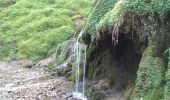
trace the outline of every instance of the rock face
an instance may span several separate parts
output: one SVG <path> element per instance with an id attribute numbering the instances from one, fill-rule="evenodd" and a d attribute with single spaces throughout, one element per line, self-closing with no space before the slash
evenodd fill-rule
<path id="1" fill-rule="evenodd" d="M 148 2 L 144 0 L 144 1 L 139 2 L 135 0 L 120 0 L 113 2 L 115 0 L 98 0 L 92 11 L 86 24 L 84 41 L 88 44 L 88 75 L 89 79 L 94 80 L 108 79 L 111 86 L 118 91 L 122 91 L 126 90 L 129 86 L 134 87 L 134 90 L 132 89 L 127 99 L 135 100 L 141 98 L 148 100 L 154 99 L 155 100 L 164 99 L 166 100 L 169 96 L 170 93 L 167 91 L 170 87 L 169 82 L 164 76 L 167 71 L 169 58 L 164 58 L 165 54 L 164 53 L 170 46 L 170 22 L 168 18 L 170 15 L 170 3 L 168 0 L 162 1 L 157 0 Z M 159 92 L 155 91 L 158 89 L 161 91 Z M 161 4 L 165 4 L 162 8 Z M 168 84 L 163 82 L 168 81 Z M 166 88 L 164 91 L 164 86 Z M 91 40 L 88 38 L 91 37 Z"/>
<path id="2" fill-rule="evenodd" d="M 55 54 L 48 58 L 40 61 L 35 64 L 35 67 L 46 67 L 47 70 L 50 71 L 51 74 L 55 76 L 67 76 L 71 77 L 72 69 L 72 67 L 74 63 L 73 61 L 75 56 L 74 55 L 75 51 L 74 53 L 75 47 L 76 39 L 72 38 L 74 39 L 72 39 L 65 41 L 64 42 L 59 44 L 56 50 Z"/>
<path id="3" fill-rule="evenodd" d="M 60 44 L 57 49 L 56 53 L 56 57 L 57 61 L 59 64 L 59 66 L 57 68 L 58 75 L 62 75 L 71 74 L 72 70 L 72 66 L 74 66 L 71 64 L 74 64 L 74 59 L 75 55 L 74 57 L 75 52 L 75 48 L 76 40 L 74 37 L 73 39 L 71 39 Z"/>
<path id="4" fill-rule="evenodd" d="M 98 80 L 100 81 L 96 82 L 97 83 L 92 86 L 92 90 L 96 91 L 105 90 L 109 88 L 109 81 L 107 80 Z"/>

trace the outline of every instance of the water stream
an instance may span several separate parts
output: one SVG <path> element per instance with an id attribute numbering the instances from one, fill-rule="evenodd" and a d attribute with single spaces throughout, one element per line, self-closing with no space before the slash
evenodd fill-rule
<path id="1" fill-rule="evenodd" d="M 75 58 L 75 67 L 73 72 L 76 72 L 72 74 L 75 74 L 75 83 L 76 81 L 75 87 L 75 91 L 73 93 L 73 97 L 81 100 L 87 100 L 86 96 L 85 95 L 85 85 L 86 81 L 85 83 L 86 65 L 86 50 L 87 46 L 84 44 L 79 42 L 80 39 L 83 34 L 83 29 L 78 35 L 78 37 L 77 37 L 74 49 L 74 53 L 62 64 L 61 63 L 60 67 L 64 66 L 64 67 L 68 65 L 68 62 L 69 64 L 71 60 L 75 55 L 76 60 Z M 81 83 L 83 84 L 80 84 L 80 70 L 82 70 L 82 79 Z"/>
<path id="2" fill-rule="evenodd" d="M 87 47 L 85 45 L 84 54 L 84 58 L 83 71 L 83 89 L 82 94 L 83 92 L 83 97 L 85 97 L 85 82 L 86 70 L 86 49 Z"/>
<path id="3" fill-rule="evenodd" d="M 76 50 L 75 48 L 76 52 L 76 66 L 75 70 L 76 78 L 75 83 L 76 81 L 75 92 L 73 92 L 73 96 L 76 98 L 83 100 L 87 100 L 86 96 L 85 95 L 85 75 L 86 71 L 85 73 L 86 69 L 86 45 L 83 44 L 79 42 L 79 40 L 81 37 L 83 33 L 83 29 L 79 34 L 76 41 L 76 48 L 75 46 Z M 79 84 L 80 80 L 80 69 L 84 70 L 83 71 L 83 76 L 82 85 Z M 82 65 L 81 63 L 83 60 L 83 66 L 80 65 Z M 79 90 L 79 88 L 80 86 L 82 90 Z M 84 59 L 81 59 L 82 58 Z"/>

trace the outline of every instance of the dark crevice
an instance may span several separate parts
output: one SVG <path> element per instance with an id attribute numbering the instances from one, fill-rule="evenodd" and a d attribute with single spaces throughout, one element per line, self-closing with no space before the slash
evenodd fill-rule
<path id="1" fill-rule="evenodd" d="M 134 83 L 136 79 L 136 75 L 139 65 L 142 56 L 143 50 L 144 52 L 143 48 L 146 48 L 147 41 L 137 41 L 135 38 L 134 40 L 130 37 L 125 36 L 124 33 L 119 33 L 118 42 L 115 46 L 113 42 L 112 44 L 112 39 L 110 34 L 106 35 L 105 37 L 98 41 L 97 45 L 95 47 L 94 45 L 94 50 L 91 52 L 88 63 L 89 63 L 89 67 L 93 67 L 93 72 L 96 72 L 96 76 L 95 74 L 97 80 L 102 78 L 106 78 L 110 80 L 110 83 L 115 89 L 122 90 L 126 89 L 126 87 Z M 88 68 L 88 70 L 91 70 L 91 68 Z"/>

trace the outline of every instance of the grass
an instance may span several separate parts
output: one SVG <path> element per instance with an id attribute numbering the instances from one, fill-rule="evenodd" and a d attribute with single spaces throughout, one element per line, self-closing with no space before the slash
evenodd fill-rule
<path id="1" fill-rule="evenodd" d="M 0 60 L 13 60 L 13 56 L 15 52 L 17 56 L 16 60 L 17 59 L 24 59 L 39 60 L 43 59 L 47 56 L 48 52 L 55 52 L 55 48 L 57 47 L 58 43 L 60 43 L 75 35 L 77 30 L 76 29 L 74 25 L 74 20 L 75 16 L 78 16 L 86 18 L 90 11 L 92 2 L 91 0 L 37 0 L 0 0 L 0 36 L 1 34 L 0 41 Z"/>

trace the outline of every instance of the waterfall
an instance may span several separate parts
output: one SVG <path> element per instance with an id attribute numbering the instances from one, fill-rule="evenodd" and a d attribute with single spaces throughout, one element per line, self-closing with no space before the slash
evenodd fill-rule
<path id="1" fill-rule="evenodd" d="M 84 58 L 83 71 L 83 89 L 82 94 L 83 92 L 83 97 L 85 97 L 85 82 L 86 70 L 86 51 L 87 47 L 85 45 L 84 54 Z"/>
<path id="2" fill-rule="evenodd" d="M 74 97 L 82 100 L 87 100 L 87 98 L 85 96 L 85 75 L 86 71 L 85 73 L 86 69 L 86 45 L 80 43 L 79 40 L 81 37 L 83 33 L 83 29 L 78 35 L 76 42 L 76 48 L 75 46 L 76 50 L 75 48 L 76 52 L 76 63 L 75 72 L 76 78 L 75 83 L 76 81 L 75 92 L 73 94 Z M 80 70 L 81 64 L 81 60 L 83 60 L 83 67 L 82 65 L 83 69 L 82 67 L 83 73 L 83 79 L 81 89 L 82 87 L 82 91 L 79 90 L 80 83 L 79 85 L 80 79 L 79 80 L 80 74 Z M 83 54 L 82 55 L 82 51 L 84 51 L 84 56 L 83 58 L 85 59 L 81 59 Z"/>

